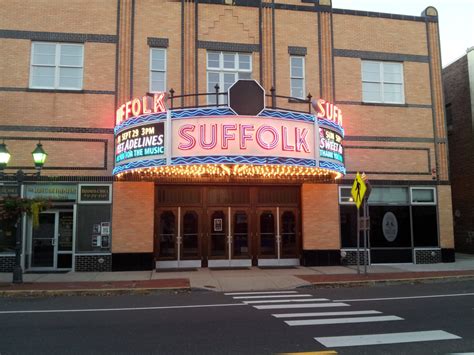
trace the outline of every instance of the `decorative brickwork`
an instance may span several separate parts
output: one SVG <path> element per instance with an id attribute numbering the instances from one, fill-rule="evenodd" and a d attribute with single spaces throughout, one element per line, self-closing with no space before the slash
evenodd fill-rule
<path id="1" fill-rule="evenodd" d="M 0 272 L 12 272 L 15 264 L 15 256 L 9 256 L 11 255 L 7 256 L 0 256 Z"/>
<path id="2" fill-rule="evenodd" d="M 290 55 L 294 55 L 303 56 L 307 55 L 307 49 L 306 47 L 290 46 L 288 48 L 288 52 Z"/>
<path id="3" fill-rule="evenodd" d="M 437 249 L 429 250 L 424 249 L 422 250 L 416 250 L 415 248 L 415 258 L 416 264 L 425 264 L 440 263 L 441 261 L 441 250 Z"/>
<path id="4" fill-rule="evenodd" d="M 112 271 L 112 256 L 109 254 L 103 255 L 105 254 L 91 255 L 92 254 L 84 255 L 76 254 L 75 259 L 75 271 L 78 272 L 103 271 Z"/>
<path id="5" fill-rule="evenodd" d="M 399 61 L 403 61 L 422 62 L 426 63 L 429 61 L 429 57 L 424 55 L 418 55 L 395 53 L 374 52 L 370 51 L 351 50 L 341 49 L 334 49 L 334 56 L 342 57 L 357 58 L 365 59 L 370 60 L 380 60 Z"/>
<path id="6" fill-rule="evenodd" d="M 162 38 L 148 37 L 147 40 L 148 45 L 151 47 L 155 47 L 168 48 L 169 44 L 169 39 L 167 38 Z"/>
<path id="7" fill-rule="evenodd" d="M 26 31 L 12 30 L 0 30 L 0 38 L 21 39 L 29 39 L 35 41 L 44 41 L 67 42 L 74 42 L 81 43 L 88 42 L 111 43 L 117 43 L 117 36 L 113 35 L 95 34 L 68 33 L 48 32 Z"/>
<path id="8" fill-rule="evenodd" d="M 236 43 L 220 42 L 202 41 L 198 41 L 198 48 L 201 48 L 209 50 L 221 51 L 242 52 L 259 52 L 260 48 L 258 44 L 248 44 Z"/>
<path id="9" fill-rule="evenodd" d="M 350 265 L 357 265 L 357 251 L 355 250 L 344 250 L 345 254 L 346 252 L 346 257 L 341 260 L 343 260 L 343 264 Z M 364 252 L 362 248 L 360 251 L 359 260 L 359 264 L 362 265 L 364 264 Z M 370 264 L 370 250 L 367 251 L 367 256 L 368 264 Z"/>

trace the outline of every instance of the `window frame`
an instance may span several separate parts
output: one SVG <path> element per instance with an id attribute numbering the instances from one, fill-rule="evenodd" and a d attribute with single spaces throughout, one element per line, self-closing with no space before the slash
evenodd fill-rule
<path id="1" fill-rule="evenodd" d="M 437 205 L 436 187 L 421 187 L 417 186 L 415 187 L 410 187 L 410 204 L 413 205 L 420 206 Z M 429 190 L 433 191 L 433 201 L 429 202 L 419 202 L 413 201 L 413 190 Z"/>
<path id="2" fill-rule="evenodd" d="M 153 47 L 150 48 L 149 59 L 149 92 L 152 93 L 160 92 L 161 91 L 153 90 L 152 85 L 152 73 L 155 72 L 163 72 L 164 74 L 164 90 L 161 92 L 166 92 L 167 90 L 167 49 L 165 48 Z M 164 69 L 162 70 L 155 70 L 152 68 L 153 60 L 152 61 L 153 55 L 153 51 L 157 51 L 158 50 L 163 51 L 164 53 Z"/>
<path id="3" fill-rule="evenodd" d="M 215 74 L 219 75 L 219 81 L 220 93 L 226 92 L 222 90 L 224 88 L 225 84 L 224 78 L 225 74 L 234 74 L 235 83 L 239 78 L 239 73 L 250 73 L 250 80 L 252 79 L 253 67 L 253 57 L 252 53 L 242 52 L 236 52 L 220 51 L 208 50 L 206 53 L 206 91 L 208 94 L 212 94 L 216 91 L 209 91 L 209 74 Z M 224 68 L 224 54 L 230 54 L 234 56 L 234 68 Z M 209 67 L 209 53 L 219 54 L 219 67 Z M 239 59 L 240 55 L 244 55 L 249 56 L 249 69 L 240 69 L 240 61 Z M 210 105 L 215 104 L 214 100 L 216 96 L 212 95 L 207 95 L 207 104 Z M 223 102 L 225 102 L 225 97 Z"/>
<path id="4" fill-rule="evenodd" d="M 341 185 L 343 186 L 339 186 L 339 204 L 344 205 L 355 205 L 355 202 L 353 201 L 343 201 L 342 198 L 342 190 L 344 189 L 348 189 L 350 192 L 352 188 L 352 186 L 346 185 Z"/>
<path id="5" fill-rule="evenodd" d="M 306 90 L 305 69 L 305 56 L 297 55 L 290 55 L 290 96 L 295 98 L 302 99 L 306 99 Z M 292 74 L 292 59 L 295 58 L 301 58 L 302 60 L 302 77 L 293 77 Z M 302 95 L 301 97 L 295 96 L 293 96 L 293 92 L 292 81 L 294 79 L 302 80 L 303 85 L 302 86 L 302 91 L 303 89 Z"/>
<path id="6" fill-rule="evenodd" d="M 404 70 L 404 63 L 402 62 L 385 61 L 367 60 L 361 59 L 361 79 L 362 87 L 361 94 L 363 103 L 370 103 L 393 104 L 405 104 L 405 93 Z M 401 73 L 401 83 L 393 82 L 384 82 L 384 72 L 383 68 L 384 64 L 399 64 L 401 68 L 400 75 Z M 381 101 L 372 101 L 364 99 L 364 83 L 376 83 L 380 85 L 381 91 L 380 90 L 381 97 Z M 384 84 L 394 84 L 401 85 L 401 102 L 393 101 L 389 101 L 385 100 L 384 89 Z M 379 65 L 379 69 L 380 81 L 376 81 L 364 80 L 363 73 L 364 75 L 363 65 L 368 62 L 372 63 L 376 63 Z"/>
<path id="7" fill-rule="evenodd" d="M 37 41 L 33 41 L 31 46 L 30 61 L 30 66 L 29 89 L 60 90 L 82 91 L 84 88 L 84 67 L 85 47 L 83 43 L 54 42 Z M 34 64 L 34 57 L 35 51 L 34 49 L 36 44 L 44 44 L 55 45 L 55 61 L 54 65 L 38 64 Z M 60 49 L 62 45 L 74 46 L 82 48 L 81 64 L 80 66 L 66 65 L 60 65 L 61 53 Z M 82 71 L 80 88 L 74 87 L 60 87 L 60 68 L 80 68 Z M 33 67 L 45 67 L 54 68 L 54 83 L 53 87 L 45 86 L 33 86 Z"/>

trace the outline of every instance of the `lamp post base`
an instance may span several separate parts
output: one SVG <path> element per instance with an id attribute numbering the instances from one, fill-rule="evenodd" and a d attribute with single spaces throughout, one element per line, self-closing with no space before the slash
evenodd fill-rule
<path id="1" fill-rule="evenodd" d="M 23 271 L 21 267 L 21 266 L 16 265 L 13 270 L 13 278 L 12 282 L 15 283 L 23 283 Z"/>

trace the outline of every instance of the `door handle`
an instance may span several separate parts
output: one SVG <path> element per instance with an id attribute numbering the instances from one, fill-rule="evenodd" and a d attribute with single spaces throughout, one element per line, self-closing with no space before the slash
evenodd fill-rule
<path id="1" fill-rule="evenodd" d="M 52 238 L 51 241 L 51 245 L 54 246 L 56 245 L 56 241 L 55 238 Z"/>

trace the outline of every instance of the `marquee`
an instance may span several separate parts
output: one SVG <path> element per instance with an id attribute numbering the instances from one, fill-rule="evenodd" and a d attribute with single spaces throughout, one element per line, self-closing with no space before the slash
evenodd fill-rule
<path id="1" fill-rule="evenodd" d="M 148 96 L 130 101 L 120 106 L 117 111 L 115 133 L 115 162 L 114 175 L 121 175 L 129 172 L 171 176 L 211 176 L 215 175 L 258 176 L 266 177 L 327 175 L 337 178 L 345 174 L 343 144 L 344 131 L 342 125 L 342 111 L 336 106 L 324 100 L 314 101 L 315 114 L 265 108 L 254 115 L 240 115 L 230 106 L 183 109 L 166 109 L 166 93 L 156 93 L 152 97 Z"/>

